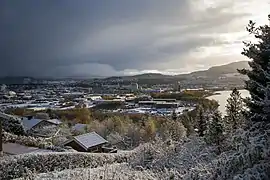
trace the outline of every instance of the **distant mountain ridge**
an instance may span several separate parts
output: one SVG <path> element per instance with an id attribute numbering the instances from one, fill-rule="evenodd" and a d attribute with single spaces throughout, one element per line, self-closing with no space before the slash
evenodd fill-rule
<path id="1" fill-rule="evenodd" d="M 197 71 L 186 74 L 172 75 L 166 75 L 159 73 L 149 73 L 141 74 L 130 76 L 117 76 L 107 77 L 97 76 L 83 77 L 78 76 L 78 77 L 56 78 L 44 78 L 22 77 L 11 76 L 7 77 L 0 77 L 0 84 L 19 84 L 23 83 L 26 79 L 30 79 L 31 81 L 36 80 L 55 80 L 76 79 L 78 80 L 83 79 L 93 79 L 95 78 L 107 80 L 121 80 L 132 81 L 147 80 L 147 82 L 153 80 L 164 80 L 164 82 L 170 82 L 178 80 L 184 80 L 200 78 L 214 79 L 224 75 L 232 75 L 236 74 L 240 76 L 240 75 L 237 71 L 237 69 L 242 69 L 244 68 L 249 69 L 248 61 L 237 61 L 239 62 L 235 62 L 223 65 L 210 67 L 209 69 L 205 70 Z"/>
<path id="2" fill-rule="evenodd" d="M 113 80 L 114 79 L 132 80 L 147 79 L 158 79 L 163 78 L 167 79 L 176 78 L 203 77 L 218 77 L 222 75 L 229 74 L 238 74 L 240 75 L 237 70 L 238 69 L 242 69 L 244 68 L 249 69 L 248 61 L 237 61 L 239 62 L 235 62 L 223 65 L 215 66 L 208 68 L 210 69 L 205 70 L 197 71 L 186 74 L 172 75 L 166 75 L 159 73 L 149 73 L 141 74 L 130 76 L 118 76 L 106 78 L 105 79 L 109 80 L 109 79 Z"/>
<path id="3" fill-rule="evenodd" d="M 238 61 L 240 62 L 235 62 L 223 65 L 218 66 L 214 66 L 208 69 L 209 70 L 198 71 L 190 73 L 190 75 L 197 76 L 211 76 L 215 75 L 230 74 L 238 73 L 237 69 L 241 69 L 246 68 L 244 69 L 249 69 L 248 61 Z"/>
<path id="4" fill-rule="evenodd" d="M 227 74 L 231 74 L 238 73 L 237 69 L 250 69 L 249 64 L 248 66 L 248 61 L 237 61 L 239 62 L 234 62 L 227 64 L 215 66 L 213 66 L 206 70 L 195 71 L 187 74 L 180 74 L 175 76 L 183 76 L 187 75 L 198 76 L 213 76 Z"/>

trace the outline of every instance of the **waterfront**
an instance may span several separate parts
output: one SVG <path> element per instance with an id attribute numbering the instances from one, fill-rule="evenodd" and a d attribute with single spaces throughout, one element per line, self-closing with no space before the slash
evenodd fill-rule
<path id="1" fill-rule="evenodd" d="M 219 105 L 220 103 L 219 110 L 222 112 L 223 116 L 226 112 L 225 111 L 226 108 L 225 108 L 227 101 L 227 100 L 229 97 L 232 91 L 217 91 L 215 95 L 207 97 L 209 98 L 207 99 L 212 99 L 218 101 Z M 249 92 L 246 90 L 240 90 L 241 96 L 243 98 L 249 97 Z"/>

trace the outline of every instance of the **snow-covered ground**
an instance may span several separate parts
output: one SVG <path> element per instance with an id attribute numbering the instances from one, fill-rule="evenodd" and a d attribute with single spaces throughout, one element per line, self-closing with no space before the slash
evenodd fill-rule
<path id="1" fill-rule="evenodd" d="M 58 153 L 30 154 L 21 156 L 3 157 L 0 161 L 0 177 L 8 178 L 12 177 L 17 178 L 22 176 L 37 180 L 54 179 L 76 179 L 80 180 L 85 179 L 118 179 L 122 180 L 129 179 L 181 179 L 185 180 L 196 179 L 208 180 L 223 179 L 232 179 L 236 180 L 255 179 L 261 180 L 270 179 L 270 129 L 269 124 L 257 123 L 248 131 L 240 130 L 234 133 L 232 137 L 227 140 L 228 148 L 221 154 L 217 154 L 214 147 L 208 146 L 200 137 L 192 137 L 175 142 L 165 142 L 158 140 L 154 143 L 150 143 L 142 144 L 134 150 L 113 154 L 98 154 L 76 153 Z"/>
<path id="2" fill-rule="evenodd" d="M 115 180 L 113 179 L 130 180 L 144 180 L 142 179 L 152 180 L 157 179 L 158 175 L 157 174 L 150 171 L 144 170 L 145 171 L 136 170 L 132 168 L 126 163 L 114 163 L 116 164 L 107 165 L 103 167 L 93 168 L 79 168 L 71 170 L 66 170 L 58 172 L 44 173 L 33 176 L 35 180 L 52 180 L 50 179 L 59 180 L 68 180 L 72 179 L 81 180 L 91 180 L 104 179 L 108 179 Z M 23 178 L 20 178 L 16 180 L 23 180 Z"/>

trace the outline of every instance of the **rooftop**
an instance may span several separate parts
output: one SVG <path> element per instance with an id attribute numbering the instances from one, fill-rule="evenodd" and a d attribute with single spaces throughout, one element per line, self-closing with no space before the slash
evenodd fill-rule
<path id="1" fill-rule="evenodd" d="M 92 133 L 89 133 L 81 135 L 74 137 L 75 140 L 79 143 L 86 149 L 88 149 L 94 146 L 101 144 L 103 144 L 109 142 L 95 132 L 90 132 Z"/>
<path id="2" fill-rule="evenodd" d="M 22 117 L 22 123 L 26 131 L 29 130 L 42 121 L 41 119 L 35 119 L 33 118 L 29 120 L 29 119 L 24 117 L 23 119 Z"/>

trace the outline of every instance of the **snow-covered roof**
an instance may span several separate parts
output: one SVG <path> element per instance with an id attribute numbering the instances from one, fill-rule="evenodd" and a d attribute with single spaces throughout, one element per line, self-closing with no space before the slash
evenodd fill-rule
<path id="1" fill-rule="evenodd" d="M 22 119 L 22 123 L 24 127 L 24 128 L 26 131 L 31 129 L 32 128 L 36 125 L 40 123 L 40 122 L 44 120 L 38 119 L 33 118 L 29 120 L 28 118 L 24 118 Z"/>
<path id="2" fill-rule="evenodd" d="M 52 123 L 56 125 L 60 125 L 62 123 L 61 120 L 57 119 L 51 119 L 47 120 L 47 121 Z"/>
<path id="3" fill-rule="evenodd" d="M 74 137 L 75 141 L 76 141 L 86 149 L 86 150 L 94 146 L 101 144 L 103 144 L 109 142 L 95 132 L 90 132 L 92 133 L 89 133 L 81 135 Z"/>
<path id="4" fill-rule="evenodd" d="M 40 149 L 35 147 L 30 147 L 14 143 L 4 143 L 3 146 L 3 152 L 6 153 L 14 155 L 30 153 L 35 153 L 48 152 L 52 152 L 54 151 L 44 149 Z"/>

